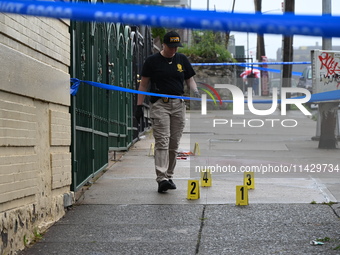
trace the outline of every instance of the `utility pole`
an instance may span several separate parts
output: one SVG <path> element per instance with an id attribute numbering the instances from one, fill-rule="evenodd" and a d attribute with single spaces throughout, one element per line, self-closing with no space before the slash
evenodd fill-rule
<path id="1" fill-rule="evenodd" d="M 228 45 L 230 36 L 230 31 L 227 31 L 225 34 L 225 48 L 228 49 Z M 233 0 L 233 4 L 231 13 L 235 12 L 234 11 L 235 5 L 235 1 L 237 0 Z"/>
<path id="2" fill-rule="evenodd" d="M 264 39 L 263 35 L 257 34 L 257 46 L 256 59 L 258 62 L 262 62 L 262 56 L 265 56 L 265 48 Z M 255 10 L 256 13 L 261 13 L 262 11 L 262 0 L 254 0 Z"/>
<path id="3" fill-rule="evenodd" d="M 265 49 L 264 36 L 261 34 L 257 34 L 257 45 L 256 56 L 257 62 L 263 62 L 263 60 L 266 54 L 265 53 Z M 267 89 L 263 89 L 263 88 L 267 88 L 268 80 L 268 72 L 264 71 L 261 71 L 261 83 L 257 84 L 258 88 L 254 90 L 257 95 L 267 95 Z M 254 0 L 255 10 L 256 13 L 262 13 L 262 0 Z"/>
<path id="4" fill-rule="evenodd" d="M 293 60 L 293 36 L 284 36 L 283 39 L 283 62 L 292 62 Z M 292 69 L 292 65 L 283 65 L 282 70 L 282 87 L 291 87 Z M 292 13 L 293 15 L 295 8 L 295 0 L 285 0 L 284 3 L 284 13 Z M 287 105 L 287 110 L 289 110 L 289 105 Z M 287 95 L 288 98 L 291 95 Z"/>
<path id="5" fill-rule="evenodd" d="M 320 135 L 318 148 L 323 149 L 337 149 L 337 136 L 339 135 L 338 114 L 338 108 L 339 102 L 328 102 L 324 103 L 318 103 L 318 113 L 317 134 L 320 129 Z M 322 9 L 323 15 L 331 15 L 331 0 L 323 0 Z M 332 38 L 322 38 L 322 50 L 332 50 Z"/>

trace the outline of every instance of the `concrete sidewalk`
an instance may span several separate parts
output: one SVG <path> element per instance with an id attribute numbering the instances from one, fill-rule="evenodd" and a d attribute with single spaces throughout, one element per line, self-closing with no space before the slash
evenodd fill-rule
<path id="1" fill-rule="evenodd" d="M 192 156 L 178 160 L 174 181 L 178 188 L 163 194 L 158 194 L 154 171 L 153 157 L 149 155 L 153 140 L 151 134 L 146 134 L 127 152 L 116 162 L 87 190 L 75 206 L 67 213 L 65 217 L 50 228 L 40 241 L 20 254 L 26 255 L 53 254 L 84 254 L 88 255 L 111 254 L 340 254 L 340 205 L 336 202 L 340 201 L 340 171 L 334 170 L 339 162 L 339 150 L 317 150 L 318 142 L 312 141 L 311 137 L 315 135 L 316 122 L 297 111 L 290 111 L 287 116 L 281 116 L 279 111 L 269 117 L 280 125 L 265 125 L 257 128 L 252 127 L 261 124 L 260 119 L 268 124 L 268 120 L 251 115 L 247 110 L 246 116 L 235 118 L 230 111 L 211 111 L 205 116 L 193 111 L 188 114 L 186 127 L 180 146 L 180 152 L 193 152 L 195 146 L 200 155 Z M 237 169 L 238 172 L 215 171 L 212 176 L 212 187 L 200 187 L 200 200 L 187 200 L 188 180 L 200 179 L 200 174 L 193 169 L 199 166 L 217 166 Z M 243 184 L 243 174 L 240 169 L 247 166 L 251 168 L 255 166 L 263 171 L 255 174 L 255 189 L 249 191 L 249 206 L 235 206 L 236 197 L 235 186 Z M 290 167 L 291 172 L 278 172 L 264 173 L 264 169 L 279 167 Z M 281 125 L 282 121 L 288 125 L 287 119 L 295 119 L 299 125 L 289 128 Z M 214 119 L 228 120 L 228 125 L 211 126 Z M 310 241 L 322 240 L 324 245 L 311 245 Z M 326 168 L 317 171 L 320 164 Z M 240 124 L 230 125 L 231 120 Z"/>

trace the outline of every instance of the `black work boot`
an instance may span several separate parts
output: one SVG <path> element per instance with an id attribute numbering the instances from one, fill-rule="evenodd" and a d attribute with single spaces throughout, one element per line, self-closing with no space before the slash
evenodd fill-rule
<path id="1" fill-rule="evenodd" d="M 168 189 L 176 189 L 177 188 L 173 181 L 171 180 L 173 179 L 169 179 L 169 181 L 171 185 L 172 186 Z"/>
<path id="2" fill-rule="evenodd" d="M 164 180 L 158 183 L 158 192 L 161 193 L 165 192 L 169 189 L 171 189 L 172 185 L 168 180 Z"/>

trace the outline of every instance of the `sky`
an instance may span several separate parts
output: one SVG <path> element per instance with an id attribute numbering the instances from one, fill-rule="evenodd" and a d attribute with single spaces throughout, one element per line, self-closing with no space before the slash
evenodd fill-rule
<path id="1" fill-rule="evenodd" d="M 207 10 L 207 6 L 209 2 L 209 10 L 224 11 L 229 12 L 232 10 L 233 0 L 191 0 L 192 9 Z M 322 0 L 295 0 L 295 14 L 312 15 L 322 15 Z M 247 33 L 235 32 L 231 31 L 231 35 L 235 35 L 236 45 L 244 45 L 246 51 L 249 50 L 249 55 L 256 56 L 256 34 L 250 33 L 247 37 Z M 276 59 L 276 53 L 282 44 L 282 35 L 272 35 L 266 34 L 264 37 L 266 56 L 271 59 Z M 262 0 L 262 12 L 264 13 L 282 15 L 282 2 L 285 0 Z M 293 47 L 296 48 L 302 46 L 314 46 L 317 42 L 320 47 L 322 44 L 322 37 L 300 36 L 294 36 L 293 43 Z M 234 12 L 250 13 L 254 13 L 254 0 L 236 0 Z M 332 4 L 332 15 L 340 15 L 340 0 L 331 0 Z M 340 45 L 340 38 L 332 38 L 332 46 Z"/>

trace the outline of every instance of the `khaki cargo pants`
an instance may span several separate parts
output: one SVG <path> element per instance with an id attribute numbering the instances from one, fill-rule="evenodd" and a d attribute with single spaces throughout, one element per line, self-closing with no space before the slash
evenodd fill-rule
<path id="1" fill-rule="evenodd" d="M 155 103 L 151 104 L 150 113 L 155 141 L 155 149 L 154 153 L 155 161 L 156 181 L 159 182 L 172 178 L 176 164 L 176 159 L 179 145 L 185 124 L 185 102 L 181 99 L 169 99 L 168 102 L 164 102 L 163 99 L 158 99 Z"/>

